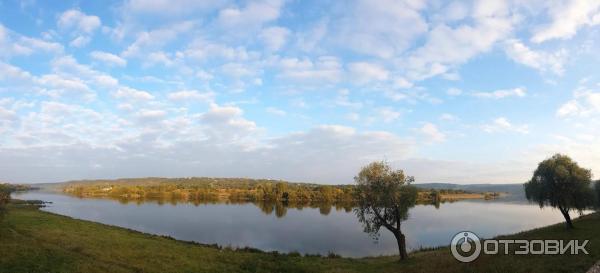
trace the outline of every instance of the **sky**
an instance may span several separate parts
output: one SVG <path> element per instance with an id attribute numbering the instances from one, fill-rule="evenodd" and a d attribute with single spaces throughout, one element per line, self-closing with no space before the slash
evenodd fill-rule
<path id="1" fill-rule="evenodd" d="M 265 178 L 332 184 L 350 184 L 362 166 L 381 159 L 411 175 L 419 182 L 482 183 L 522 183 L 529 179 L 538 162 L 556 153 L 566 153 L 600 178 L 600 0 L 578 1 L 498 1 L 350 0 L 346 1 L 254 0 L 241 1 L 227 0 L 24 1 L 0 0 L 0 180 L 18 183 L 53 182 L 80 179 L 136 177 L 178 177 L 199 176 Z"/>

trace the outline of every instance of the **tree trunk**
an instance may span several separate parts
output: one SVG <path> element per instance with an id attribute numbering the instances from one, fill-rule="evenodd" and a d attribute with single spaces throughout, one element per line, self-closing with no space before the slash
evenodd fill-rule
<path id="1" fill-rule="evenodd" d="M 406 249 L 405 235 L 399 232 L 395 233 L 394 234 L 396 238 L 399 250 L 400 260 L 404 260 L 407 259 L 408 255 Z"/>
<path id="2" fill-rule="evenodd" d="M 569 214 L 568 210 L 561 208 L 559 208 L 559 209 L 563 215 L 566 221 L 566 225 L 567 229 L 573 229 L 574 227 L 572 223 L 571 218 Z"/>

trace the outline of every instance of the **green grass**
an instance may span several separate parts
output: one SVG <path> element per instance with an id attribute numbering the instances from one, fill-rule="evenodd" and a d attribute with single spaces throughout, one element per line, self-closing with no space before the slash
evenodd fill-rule
<path id="1" fill-rule="evenodd" d="M 587 249 L 591 255 L 517 256 L 483 256 L 471 264 L 463 264 L 455 261 L 447 247 L 413 253 L 408 261 L 398 262 L 396 257 L 379 257 L 356 259 L 349 258 L 304 256 L 294 253 L 289 255 L 266 253 L 251 249 L 238 251 L 180 241 L 87 221 L 78 220 L 42 211 L 30 205 L 11 205 L 0 219 L 0 272 L 147 272 L 584 272 L 600 258 L 600 217 L 598 213 L 575 220 L 576 230 L 566 231 L 562 225 L 555 225 L 503 237 L 514 239 L 590 239 Z"/>

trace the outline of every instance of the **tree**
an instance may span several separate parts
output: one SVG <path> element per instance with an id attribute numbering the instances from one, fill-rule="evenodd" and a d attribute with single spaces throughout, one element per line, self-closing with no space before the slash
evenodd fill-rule
<path id="1" fill-rule="evenodd" d="M 555 154 L 554 156 L 541 162 L 535 171 L 530 181 L 524 184 L 525 191 L 527 199 L 531 202 L 537 202 L 541 208 L 548 206 L 559 209 L 565 219 L 567 228 L 574 228 L 568 211 L 576 210 L 580 213 L 585 209 L 588 208 L 593 204 L 594 196 L 590 185 L 591 181 L 591 171 L 587 169 L 582 168 L 568 156 L 559 154 Z"/>
<path id="2" fill-rule="evenodd" d="M 0 209 L 3 209 L 6 204 L 10 201 L 10 195 L 12 191 L 12 188 L 7 184 L 0 184 Z"/>
<path id="3" fill-rule="evenodd" d="M 401 222 L 408 218 L 408 210 L 415 205 L 417 196 L 417 189 L 409 184 L 414 181 L 414 177 L 406 176 L 402 170 L 392 170 L 390 166 L 385 162 L 374 162 L 362 168 L 358 175 L 354 178 L 357 185 L 355 193 L 355 198 L 357 201 L 357 206 L 354 210 L 359 220 L 363 225 L 364 231 L 372 235 L 376 241 L 379 237 L 379 231 L 381 227 L 384 227 L 393 233 L 397 241 L 400 258 L 402 261 L 408 257 L 406 249 L 406 239 L 401 230 Z"/>

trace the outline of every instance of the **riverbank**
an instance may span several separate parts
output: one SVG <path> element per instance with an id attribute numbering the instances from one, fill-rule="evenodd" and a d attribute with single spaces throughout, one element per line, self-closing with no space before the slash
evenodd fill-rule
<path id="1" fill-rule="evenodd" d="M 575 220 L 576 229 L 568 231 L 560 224 L 503 237 L 513 239 L 573 239 L 590 240 L 587 246 L 590 255 L 538 256 L 483 256 L 471 264 L 463 264 L 455 261 L 447 247 L 413 253 L 408 261 L 398 263 L 396 257 L 378 257 L 357 259 L 330 257 L 304 256 L 293 254 L 264 253 L 254 249 L 234 250 L 185 242 L 92 222 L 79 220 L 42 211 L 31 205 L 10 205 L 0 222 L 0 272 L 274 272 L 586 272 L 600 257 L 600 215 L 596 213 Z"/>

